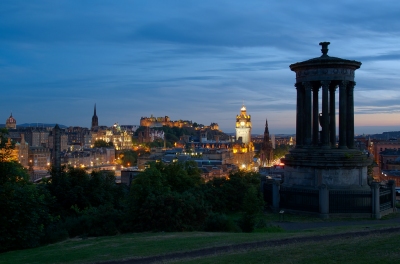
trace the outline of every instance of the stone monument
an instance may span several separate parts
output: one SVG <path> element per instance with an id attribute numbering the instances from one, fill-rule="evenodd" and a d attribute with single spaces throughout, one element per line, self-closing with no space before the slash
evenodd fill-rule
<path id="1" fill-rule="evenodd" d="M 290 151 L 283 160 L 285 167 L 284 181 L 282 186 L 315 189 L 325 186 L 329 189 L 370 189 L 367 180 L 367 167 L 372 160 L 360 151 L 354 148 L 354 103 L 355 71 L 361 66 L 361 62 L 328 56 L 328 48 L 329 42 L 321 42 L 322 50 L 322 56 L 290 65 L 290 69 L 296 73 L 297 104 L 296 115 L 296 147 Z M 338 111 L 339 116 L 338 129 L 339 139 L 337 145 L 336 128 L 336 109 L 335 94 L 337 90 L 339 94 Z M 319 109 L 319 91 L 321 91 L 322 109 Z"/>

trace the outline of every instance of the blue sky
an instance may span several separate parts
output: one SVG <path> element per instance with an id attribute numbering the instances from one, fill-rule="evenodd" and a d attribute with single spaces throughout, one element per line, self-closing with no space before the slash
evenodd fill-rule
<path id="1" fill-rule="evenodd" d="M 40 122 L 89 127 L 95 102 L 100 125 L 125 124 L 138 124 L 141 116 L 168 116 L 173 120 L 190 120 L 207 125 L 216 121 L 224 132 L 234 132 L 235 117 L 240 111 L 243 101 L 252 117 L 253 133 L 263 133 L 266 117 L 272 134 L 295 132 L 295 74 L 289 70 L 289 64 L 321 56 L 319 41 L 330 41 L 329 55 L 363 62 L 361 68 L 356 71 L 355 106 L 356 133 L 379 133 L 385 131 L 400 130 L 400 15 L 400 1 L 293 1 L 190 0 L 92 1 L 33 1 L 1 0 L 0 6 L 0 85 L 2 92 L 0 99 L 0 117 L 5 121 L 11 111 L 19 124 Z"/>

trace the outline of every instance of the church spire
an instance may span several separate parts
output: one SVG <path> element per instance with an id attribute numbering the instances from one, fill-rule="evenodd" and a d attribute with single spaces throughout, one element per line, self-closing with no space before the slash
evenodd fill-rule
<path id="1" fill-rule="evenodd" d="M 272 165 L 273 159 L 273 150 L 272 143 L 270 137 L 267 118 L 266 120 L 265 129 L 264 133 L 264 137 L 262 145 L 261 153 L 260 157 L 262 166 L 266 166 L 268 167 Z"/>
<path id="2" fill-rule="evenodd" d="M 98 127 L 98 118 L 96 112 L 96 103 L 94 106 L 94 114 L 92 118 L 92 122 L 91 127 L 92 129 L 96 127 Z"/>
<path id="3" fill-rule="evenodd" d="M 266 118 L 265 130 L 264 133 L 264 138 L 267 134 L 269 138 L 269 133 L 268 122 Z"/>

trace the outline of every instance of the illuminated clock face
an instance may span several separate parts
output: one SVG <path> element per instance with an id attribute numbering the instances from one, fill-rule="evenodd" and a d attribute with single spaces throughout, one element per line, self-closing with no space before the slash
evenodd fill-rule
<path id="1" fill-rule="evenodd" d="M 241 121 L 243 122 L 240 122 L 240 125 L 243 126 L 245 125 L 245 122 Z"/>

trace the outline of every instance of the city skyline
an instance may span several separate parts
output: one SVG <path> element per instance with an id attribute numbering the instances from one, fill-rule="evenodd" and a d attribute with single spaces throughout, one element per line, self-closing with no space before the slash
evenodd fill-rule
<path id="1" fill-rule="evenodd" d="M 18 123 L 59 123 L 64 125 L 89 127 L 95 103 L 100 125 L 110 126 L 115 123 L 138 125 L 142 116 L 168 116 L 173 120 L 189 120 L 207 125 L 215 121 L 224 132 L 234 132 L 235 118 L 244 102 L 252 118 L 253 134 L 262 134 L 267 117 L 271 134 L 294 134 L 296 105 L 295 74 L 289 68 L 290 64 L 321 56 L 319 41 L 331 41 L 328 55 L 362 62 L 361 68 L 356 71 L 355 104 L 355 132 L 371 134 L 400 129 L 398 122 L 400 116 L 399 65 L 400 51 L 398 45 L 400 21 L 396 12 L 400 6 L 397 1 L 352 1 L 337 1 L 333 3 L 310 1 L 301 5 L 293 0 L 280 3 L 261 1 L 195 1 L 191 2 L 173 1 L 147 1 L 105 2 L 39 1 L 32 2 L 14 1 L 1 1 L 2 18 L 0 25 L 0 86 L 4 89 L 0 102 L 0 112 L 4 122 L 12 112 Z"/>

